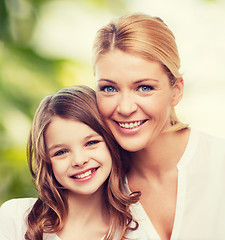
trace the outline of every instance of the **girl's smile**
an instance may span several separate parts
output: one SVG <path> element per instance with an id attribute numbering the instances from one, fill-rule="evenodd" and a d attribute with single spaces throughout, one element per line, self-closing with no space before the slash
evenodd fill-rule
<path id="1" fill-rule="evenodd" d="M 75 174 L 70 177 L 74 179 L 74 181 L 79 182 L 84 182 L 90 180 L 95 174 L 98 169 L 98 166 L 97 168 L 93 168 L 86 170 L 83 171 Z"/>
<path id="2" fill-rule="evenodd" d="M 62 117 L 54 116 L 45 133 L 46 144 L 52 165 L 54 175 L 57 180 L 63 187 L 76 194 L 92 194 L 98 191 L 98 190 L 107 179 L 111 171 L 112 160 L 110 153 L 102 136 L 97 133 L 87 125 L 79 121 L 61 118 Z"/>

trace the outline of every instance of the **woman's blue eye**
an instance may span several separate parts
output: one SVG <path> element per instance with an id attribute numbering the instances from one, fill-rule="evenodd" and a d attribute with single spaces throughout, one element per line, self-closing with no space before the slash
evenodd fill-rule
<path id="1" fill-rule="evenodd" d="M 139 86 L 139 90 L 143 92 L 148 92 L 154 89 L 153 88 L 152 86 L 145 85 L 141 85 L 143 86 Z"/>
<path id="2" fill-rule="evenodd" d="M 111 86 L 104 86 L 100 88 L 100 91 L 102 91 L 110 93 L 115 92 L 115 87 Z"/>

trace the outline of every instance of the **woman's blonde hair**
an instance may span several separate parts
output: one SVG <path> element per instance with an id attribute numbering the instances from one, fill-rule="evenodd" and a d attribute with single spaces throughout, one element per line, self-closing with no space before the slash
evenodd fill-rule
<path id="1" fill-rule="evenodd" d="M 180 67 L 180 60 L 174 35 L 164 22 L 160 18 L 151 16 L 144 14 L 131 14 L 129 15 L 125 15 L 112 21 L 107 25 L 98 30 L 95 39 L 93 47 L 93 58 L 94 66 L 101 56 L 114 49 L 118 49 L 132 55 L 140 57 L 148 61 L 157 61 L 162 65 L 168 76 L 171 88 L 175 83 L 177 79 L 182 77 L 179 71 Z M 179 121 L 176 115 L 174 107 L 173 107 L 170 114 L 170 119 L 173 130 L 178 130 L 186 128 L 188 126 Z"/>
<path id="2" fill-rule="evenodd" d="M 103 137 L 110 152 L 112 157 L 112 169 L 110 175 L 104 185 L 104 197 L 110 216 L 112 227 L 104 239 L 111 240 L 120 225 L 120 239 L 124 239 L 127 231 L 136 229 L 139 225 L 132 217 L 129 211 L 130 204 L 137 202 L 140 196 L 140 192 L 132 193 L 129 197 L 123 193 L 124 189 L 123 185 L 124 177 L 124 173 L 122 163 L 120 159 L 120 148 L 106 125 L 101 118 L 97 108 L 95 92 L 90 88 L 81 86 L 62 89 L 53 95 L 50 95 L 43 99 L 38 108 L 35 114 L 28 142 L 27 151 L 29 167 L 38 191 L 39 197 L 32 209 L 27 218 L 27 231 L 25 235 L 26 240 L 43 240 L 43 233 L 55 233 L 62 229 L 63 225 L 63 221 L 68 212 L 67 197 L 67 191 L 59 184 L 54 176 L 51 163 L 46 149 L 45 140 L 45 133 L 54 116 L 58 116 L 62 118 L 79 121 L 87 125 Z M 132 221 L 136 223 L 133 228 L 129 225 Z"/>

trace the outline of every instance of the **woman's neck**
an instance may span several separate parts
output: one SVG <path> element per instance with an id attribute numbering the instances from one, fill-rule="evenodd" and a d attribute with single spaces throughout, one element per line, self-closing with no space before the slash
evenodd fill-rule
<path id="1" fill-rule="evenodd" d="M 190 131 L 189 129 L 185 129 L 177 132 L 169 132 L 161 134 L 157 139 L 146 148 L 134 153 L 130 153 L 130 158 L 132 162 L 130 171 L 128 177 L 135 174 L 141 176 L 145 178 L 152 176 L 159 178 L 163 176 L 167 173 L 174 170 L 177 166 L 177 165 L 185 150 L 188 142 Z"/>

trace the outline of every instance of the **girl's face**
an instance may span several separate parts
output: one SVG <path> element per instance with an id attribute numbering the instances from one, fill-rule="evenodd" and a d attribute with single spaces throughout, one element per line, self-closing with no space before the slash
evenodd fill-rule
<path id="1" fill-rule="evenodd" d="M 183 80 L 179 78 L 173 87 L 170 86 L 168 77 L 161 65 L 157 62 L 153 61 L 147 61 L 141 58 L 128 54 L 117 49 L 115 49 L 100 57 L 96 63 L 95 70 L 97 81 L 97 99 L 99 110 L 121 147 L 129 151 L 137 151 L 147 147 L 166 129 L 170 126 L 170 115 L 171 107 L 176 105 L 182 96 L 183 88 Z"/>
<path id="2" fill-rule="evenodd" d="M 110 153 L 102 136 L 101 136 L 84 123 L 70 119 L 66 119 L 55 116 L 47 129 L 45 135 L 46 146 L 52 165 L 54 175 L 57 180 L 64 188 L 68 189 L 70 193 L 84 195 L 88 195 L 96 193 L 107 179 L 111 171 L 112 161 Z"/>

